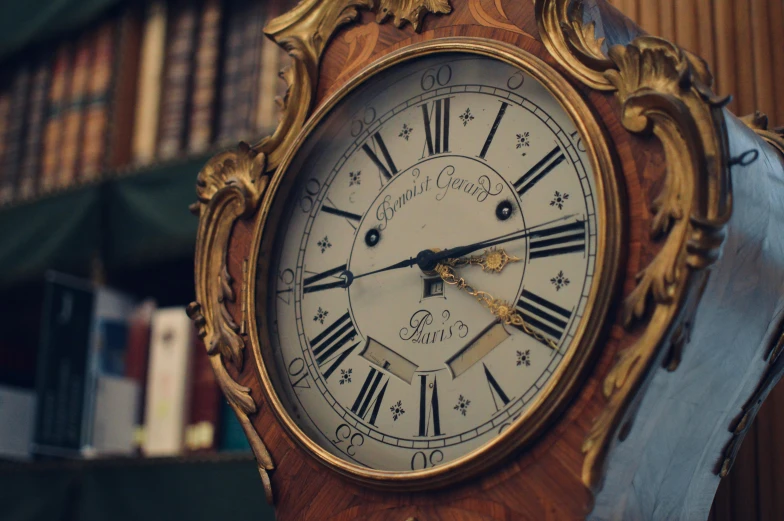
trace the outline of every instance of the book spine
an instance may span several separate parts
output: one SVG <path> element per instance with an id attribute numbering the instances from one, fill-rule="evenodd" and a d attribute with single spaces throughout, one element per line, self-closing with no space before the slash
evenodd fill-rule
<path id="1" fill-rule="evenodd" d="M 247 6 L 235 0 L 229 3 L 226 15 L 225 31 L 223 55 L 224 55 L 223 66 L 221 73 L 221 83 L 220 106 L 218 120 L 218 132 L 217 141 L 223 144 L 234 143 L 241 134 L 238 127 L 240 120 L 240 110 L 239 87 L 243 53 L 243 45 L 244 25 L 243 18 L 246 14 L 243 9 Z"/>
<path id="2" fill-rule="evenodd" d="M 104 166 L 103 161 L 106 151 L 109 110 L 109 90 L 112 73 L 112 64 L 114 59 L 115 29 L 114 20 L 99 26 L 94 42 L 93 54 L 94 58 L 89 73 L 85 101 L 84 116 L 83 144 L 80 151 L 79 172 L 81 180 L 88 181 L 96 179 L 99 175 Z"/>
<path id="3" fill-rule="evenodd" d="M 110 84 L 108 88 L 110 132 L 106 132 L 109 138 L 104 160 L 110 168 L 114 169 L 129 164 L 132 160 L 132 144 L 134 137 L 134 122 L 136 114 L 137 91 L 139 87 L 139 79 L 143 18 L 141 9 L 131 4 L 124 12 L 118 24 L 117 38 L 115 40 L 115 56 Z M 155 88 L 160 91 L 160 83 Z"/>
<path id="4" fill-rule="evenodd" d="M 212 143 L 213 135 L 218 67 L 219 45 L 221 22 L 221 5 L 220 0 L 205 0 L 202 9 L 198 41 L 195 59 L 195 66 L 188 148 L 190 152 L 200 152 L 206 149 Z"/>
<path id="5" fill-rule="evenodd" d="M 263 30 L 266 4 L 259 2 L 252 2 L 245 15 L 244 20 L 242 54 L 237 95 L 239 101 L 238 112 L 236 116 L 238 126 L 235 135 L 235 140 L 254 141 L 256 137 L 255 133 L 260 71 L 261 67 L 262 46 L 264 37 Z"/>
<path id="6" fill-rule="evenodd" d="M 48 275 L 45 292 L 43 320 L 37 366 L 36 384 L 38 405 L 36 414 L 35 441 L 35 452 L 49 454 L 80 451 L 85 443 L 84 423 L 89 414 L 85 409 L 85 398 L 88 388 L 89 347 L 91 336 L 91 325 L 94 301 L 94 293 L 87 285 L 71 284 L 69 278 Z"/>
<path id="7" fill-rule="evenodd" d="M 68 87 L 70 80 L 73 56 L 72 46 L 66 42 L 57 49 L 48 96 L 48 107 L 44 124 L 43 145 L 43 153 L 41 178 L 39 182 L 39 191 L 46 192 L 56 188 L 57 174 L 60 167 L 64 125 L 64 116 L 66 107 Z"/>
<path id="8" fill-rule="evenodd" d="M 77 43 L 68 93 L 67 109 L 64 114 L 64 132 L 59 172 L 57 178 L 57 186 L 64 187 L 72 184 L 76 177 L 76 173 L 79 167 L 80 147 L 82 143 L 85 101 L 86 92 L 92 59 L 93 41 L 92 34 L 80 38 Z"/>
<path id="9" fill-rule="evenodd" d="M 165 55 L 167 16 L 166 5 L 162 0 L 151 3 L 146 14 L 142 39 L 138 87 L 132 150 L 133 161 L 138 164 L 150 163 L 155 159 L 162 83 L 162 75 Z"/>
<path id="10" fill-rule="evenodd" d="M 267 38 L 262 38 L 260 76 L 258 83 L 257 114 L 255 124 L 255 130 L 260 135 L 265 135 L 273 132 L 277 123 L 276 117 L 278 109 L 276 101 L 280 88 L 284 83 L 279 76 L 281 65 L 281 59 L 285 52 L 273 41 Z M 266 16 L 267 21 L 273 19 L 281 14 L 280 0 L 274 0 L 268 4 Z"/>
<path id="11" fill-rule="evenodd" d="M 137 428 L 141 428 L 144 422 L 144 406 L 149 358 L 151 324 L 152 316 L 155 310 L 155 301 L 149 300 L 139 305 L 134 311 L 129 320 L 126 358 L 125 363 L 125 376 L 133 380 L 139 385 L 140 391 L 139 407 L 135 414 Z"/>
<path id="12" fill-rule="evenodd" d="M 201 339 L 194 334 L 194 343 L 192 353 L 192 373 L 189 414 L 189 418 L 185 436 L 185 444 L 186 452 L 208 452 L 216 450 L 216 433 L 219 427 L 221 393 L 205 346 Z"/>
<path id="13" fill-rule="evenodd" d="M 9 85 L 2 85 L 0 88 L 0 192 L 3 192 L 6 181 L 5 161 L 6 145 L 10 131 L 11 92 Z M 4 69 L 3 73 L 9 72 Z"/>
<path id="14" fill-rule="evenodd" d="M 51 61 L 46 57 L 42 56 L 36 66 L 32 79 L 24 153 L 21 169 L 18 189 L 20 199 L 26 199 L 32 197 L 36 192 L 41 169 L 42 147 L 45 114 L 47 107 L 49 83 L 51 75 Z"/>
<path id="15" fill-rule="evenodd" d="M 193 2 L 187 0 L 172 5 L 169 32 L 170 37 L 167 44 L 163 85 L 163 96 L 161 106 L 159 128 L 158 156 L 163 159 L 169 159 L 183 152 L 189 120 L 188 104 L 191 90 L 194 52 L 198 21 L 196 6 Z"/>
<path id="16" fill-rule="evenodd" d="M 183 308 L 164 308 L 156 311 L 152 320 L 148 375 L 145 408 L 145 429 L 143 451 L 148 456 L 179 455 L 183 451 L 185 427 L 187 421 L 189 401 L 192 340 L 193 327 Z"/>
<path id="17" fill-rule="evenodd" d="M 3 180 L 0 186 L 0 204 L 11 202 L 15 198 L 16 186 L 23 156 L 25 123 L 29 98 L 30 78 L 29 66 L 24 62 L 16 70 L 12 80 L 10 113 L 8 120 L 8 129 L 3 157 Z"/>

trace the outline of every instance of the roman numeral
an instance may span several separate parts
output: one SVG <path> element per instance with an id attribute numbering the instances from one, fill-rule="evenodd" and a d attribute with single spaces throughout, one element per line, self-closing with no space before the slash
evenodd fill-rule
<path id="1" fill-rule="evenodd" d="M 345 264 L 324 272 L 315 274 L 303 280 L 303 294 L 314 292 L 321 291 L 338 287 L 344 287 L 346 283 L 342 280 L 323 284 L 315 284 L 318 282 L 328 277 L 341 273 L 347 269 L 347 265 Z"/>
<path id="2" fill-rule="evenodd" d="M 332 206 L 323 205 L 321 209 L 323 212 L 331 214 L 336 216 L 345 218 L 349 225 L 356 231 L 357 227 L 352 221 L 360 222 L 363 216 L 335 208 L 334 204 L 331 200 L 327 199 L 327 200 Z"/>
<path id="3" fill-rule="evenodd" d="M 561 150 L 558 145 L 519 179 L 514 184 L 515 189 L 521 197 L 542 179 L 546 175 L 562 163 L 565 159 L 565 155 Z"/>
<path id="4" fill-rule="evenodd" d="M 546 300 L 526 290 L 524 290 L 516 306 L 517 311 L 521 313 L 526 324 L 551 337 L 557 343 L 561 340 L 572 314 L 570 311 Z M 542 341 L 542 343 L 549 346 L 546 342 Z"/>
<path id="5" fill-rule="evenodd" d="M 483 364 L 485 376 L 497 411 L 499 411 L 509 403 L 510 399 L 500 386 L 493 375 L 484 363 Z M 499 400 L 501 404 L 499 407 Z"/>
<path id="6" fill-rule="evenodd" d="M 377 132 L 372 135 L 372 138 L 375 143 L 372 149 L 367 142 L 362 145 L 363 150 L 374 164 L 378 167 L 380 173 L 388 181 L 399 172 L 398 171 L 380 134 Z M 380 150 L 385 162 L 383 162 L 376 154 L 375 150 L 376 146 Z"/>
<path id="7" fill-rule="evenodd" d="M 350 411 L 366 421 L 368 413 L 370 414 L 369 424 L 374 425 L 387 387 L 389 378 L 372 366 Z"/>
<path id="8" fill-rule="evenodd" d="M 569 224 L 555 226 L 535 231 L 530 235 L 529 252 L 529 258 L 534 259 L 576 252 L 584 252 L 586 239 L 585 235 L 586 231 L 586 221 L 577 221 Z"/>
<path id="9" fill-rule="evenodd" d="M 421 105 L 424 121 L 425 134 L 426 138 L 426 154 L 430 156 L 444 152 L 449 152 L 449 133 L 450 111 L 450 99 L 448 98 L 434 100 L 431 108 L 426 104 Z M 423 159 L 425 156 L 425 152 L 423 151 Z"/>
<path id="10" fill-rule="evenodd" d="M 507 108 L 509 104 L 505 102 L 502 102 L 492 127 L 489 134 L 486 139 L 481 152 L 479 156 L 481 159 L 485 159 L 487 153 L 505 113 Z"/>
<path id="11" fill-rule="evenodd" d="M 357 334 L 350 316 L 349 312 L 347 312 L 331 324 L 321 333 L 310 341 L 311 348 L 315 359 L 326 380 L 360 343 L 358 342 L 348 348 L 337 356 L 334 355 L 346 344 L 355 339 Z M 324 366 L 328 367 L 324 370 Z"/>
<path id="12" fill-rule="evenodd" d="M 440 417 L 437 387 L 437 381 L 434 376 L 431 390 L 429 404 L 427 399 L 428 395 L 428 375 L 420 375 L 420 402 L 419 431 L 418 436 L 430 436 L 430 427 L 432 424 L 433 432 L 432 436 L 438 436 L 442 435 L 440 427 Z"/>

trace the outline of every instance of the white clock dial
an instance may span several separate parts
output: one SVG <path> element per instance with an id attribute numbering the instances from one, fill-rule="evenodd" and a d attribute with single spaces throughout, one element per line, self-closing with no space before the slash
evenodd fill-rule
<path id="1" fill-rule="evenodd" d="M 500 60 L 473 54 L 445 53 L 406 61 L 383 71 L 344 97 L 305 140 L 287 171 L 298 178 L 281 222 L 272 262 L 269 314 L 273 352 L 283 386 L 278 391 L 297 426 L 317 444 L 343 460 L 377 470 L 414 471 L 445 464 L 495 440 L 519 418 L 554 384 L 554 376 L 575 345 L 574 339 L 593 288 L 597 242 L 596 180 L 579 132 L 556 98 L 532 76 Z M 500 323 L 475 297 L 414 265 L 370 273 L 412 259 L 422 251 L 463 246 L 516 233 L 495 246 L 520 259 L 496 274 L 471 265 L 454 270 L 473 287 L 510 303 L 532 331 Z"/>

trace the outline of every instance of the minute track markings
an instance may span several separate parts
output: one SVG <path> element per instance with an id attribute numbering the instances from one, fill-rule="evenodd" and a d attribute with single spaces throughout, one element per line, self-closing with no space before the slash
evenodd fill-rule
<path id="1" fill-rule="evenodd" d="M 534 114 L 532 110 L 532 103 L 526 103 L 527 106 L 523 106 L 521 107 L 525 109 L 540 121 L 543 121 L 544 114 L 541 113 L 541 110 L 538 114 Z M 403 437 L 398 438 L 392 435 L 391 436 L 386 433 L 382 433 L 377 430 L 371 427 L 371 431 L 376 432 L 380 435 L 385 436 L 389 436 L 390 442 L 389 444 L 393 446 L 398 443 L 390 440 L 401 439 L 402 440 L 407 438 Z M 343 409 L 343 406 L 337 403 L 332 407 L 337 410 L 348 412 L 348 408 L 351 404 L 353 400 L 353 396 L 350 402 L 349 400 L 345 405 L 346 409 Z M 494 97 L 503 96 L 503 89 L 494 89 L 496 93 L 484 92 L 480 92 L 483 94 L 490 95 Z M 524 400 L 520 398 L 515 399 L 513 398 L 510 403 L 509 406 L 513 408 L 516 407 L 515 403 L 528 403 L 529 400 Z M 513 105 L 521 106 L 521 104 L 519 101 L 528 101 L 521 98 L 512 97 L 514 98 L 507 101 Z M 374 150 L 380 160 L 383 160 L 383 155 L 377 147 L 374 147 Z M 355 146 L 351 147 L 352 152 L 348 152 L 347 156 L 351 156 L 353 152 L 359 150 L 359 146 Z M 331 392 L 327 389 L 323 389 L 321 393 L 328 397 L 331 396 Z M 464 89 L 461 89 L 460 86 L 455 86 L 457 87 L 453 89 L 449 89 L 449 91 L 460 92 L 464 91 Z M 519 397 L 517 389 L 512 389 L 510 395 L 513 394 Z M 368 416 L 371 411 L 372 413 L 372 406 L 368 406 L 370 407 L 365 411 Z M 364 379 L 364 375 L 358 375 L 358 379 L 360 384 L 363 379 Z M 395 114 L 401 110 L 398 108 L 390 111 L 387 111 Z M 493 424 L 489 421 L 481 425 L 487 427 Z M 422 101 L 418 103 L 413 103 L 407 106 L 413 106 L 421 105 Z M 370 140 L 367 144 L 370 146 L 378 145 Z M 393 153 L 391 154 L 396 154 L 396 149 L 394 148 L 389 150 Z M 427 442 L 429 447 L 433 448 L 432 442 Z M 467 439 L 474 437 L 474 434 L 469 434 Z M 474 432 L 474 429 L 469 429 L 466 433 Z M 417 96 L 411 99 L 419 98 L 417 99 L 422 100 L 421 96 Z M 438 95 L 443 95 L 443 91 L 448 89 L 443 89 Z M 590 216 L 595 215 L 589 211 L 588 214 Z M 316 215 L 316 211 L 312 215 L 311 219 Z M 469 91 L 473 94 L 476 93 L 481 93 L 476 91 L 473 92 Z M 579 158 L 574 162 L 576 163 L 580 161 Z M 416 406 L 413 406 L 412 409 L 416 410 Z M 477 427 L 482 431 L 482 426 Z M 392 387 L 390 387 L 386 390 L 392 390 Z M 439 447 L 442 445 L 435 445 L 435 447 Z M 405 107 L 407 105 L 404 102 L 403 106 Z M 501 137 L 500 134 L 494 137 Z M 499 144 L 493 146 L 500 146 L 500 140 Z M 332 207 L 335 207 L 335 205 L 328 205 Z M 317 375 L 317 378 L 321 377 L 321 375 Z M 400 160 L 396 161 L 399 165 Z M 310 226 L 306 225 L 309 230 Z M 387 442 L 381 441 L 382 444 Z M 458 107 L 454 107 L 456 111 Z M 565 149 L 569 149 L 565 145 Z M 511 184 L 511 180 L 507 182 Z M 395 155 L 396 160 L 398 155 Z M 365 138 L 366 140 L 367 135 L 366 133 Z M 415 414 L 417 412 L 411 411 Z M 382 119 L 380 116 L 378 119 Z M 378 131 L 378 128 L 374 129 Z M 575 158 L 570 155 L 571 158 Z M 381 175 L 380 171 L 378 175 Z M 334 277 L 339 274 L 335 274 Z M 451 445 L 448 442 L 447 445 Z M 302 319 L 297 318 L 301 321 Z M 421 110 L 420 108 L 416 110 Z M 340 283 L 338 281 L 338 286 Z M 522 405 L 517 405 L 518 407 Z M 439 443 L 438 441 L 434 443 Z M 421 140 L 424 141 L 424 138 Z M 385 119 L 389 119 L 388 117 Z M 393 145 L 396 147 L 397 145 Z M 579 165 L 577 168 L 579 169 Z M 372 139 L 372 132 L 371 137 Z M 421 121 L 421 115 L 420 118 Z M 392 143 L 389 144 L 392 145 Z M 432 431 L 432 425 L 431 428 Z"/>

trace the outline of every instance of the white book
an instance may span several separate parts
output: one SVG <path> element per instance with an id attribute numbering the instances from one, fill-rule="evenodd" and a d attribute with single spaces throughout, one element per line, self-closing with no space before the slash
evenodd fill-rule
<path id="1" fill-rule="evenodd" d="M 0 386 L 0 458 L 21 459 L 29 459 L 31 445 L 33 437 L 35 414 L 35 392 L 29 390 Z"/>
<path id="2" fill-rule="evenodd" d="M 158 309 L 152 317 L 147 389 L 145 404 L 145 421 L 143 451 L 147 456 L 167 456 L 180 454 L 184 447 L 184 433 L 187 420 L 189 402 L 191 357 L 195 332 L 191 320 L 187 317 L 184 307 Z"/>

